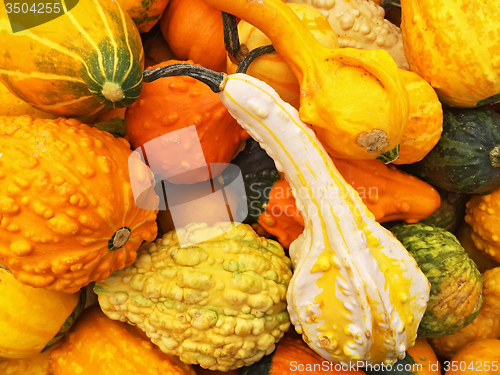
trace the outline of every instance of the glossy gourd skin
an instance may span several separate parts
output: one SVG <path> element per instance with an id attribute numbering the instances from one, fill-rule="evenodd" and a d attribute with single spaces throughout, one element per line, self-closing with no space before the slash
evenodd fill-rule
<path id="1" fill-rule="evenodd" d="M 142 82 L 142 66 L 144 58 L 140 35 L 130 16 L 122 10 L 117 2 L 111 1 L 97 0 L 79 2 L 70 12 L 51 21 L 29 29 L 13 33 L 10 27 L 5 7 L 0 8 L 0 43 L 4 52 L 0 57 L 0 81 L 15 95 L 41 111 L 66 117 L 88 116 L 96 113 L 105 107 L 125 107 L 134 102 L 140 94 Z M 54 30 L 64 30 L 64 32 L 54 32 Z"/>
<path id="2" fill-rule="evenodd" d="M 300 106 L 300 84 L 294 73 L 291 69 L 283 60 L 277 52 L 274 52 L 260 56 L 254 60 L 245 73 L 269 84 L 272 88 L 276 90 L 282 99 L 292 105 L 298 110 Z M 337 35 L 333 30 L 328 21 L 321 13 L 312 6 L 304 4 L 288 3 L 287 4 L 301 20 L 305 26 L 322 45 L 328 48 L 339 48 L 339 44 L 337 39 Z M 259 47 L 272 44 L 268 37 L 264 33 L 248 22 L 241 20 L 238 24 L 238 32 L 240 43 L 243 44 L 251 51 Z M 228 56 L 227 61 L 227 71 L 230 75 L 236 73 L 237 65 L 231 61 Z"/>
<path id="3" fill-rule="evenodd" d="M 500 185 L 500 115 L 494 111 L 482 108 L 453 108 L 445 106 L 443 110 L 443 130 L 440 138 L 436 145 L 420 162 L 409 165 L 404 169 L 436 187 L 451 192 L 482 195 L 490 193 Z"/>
<path id="4" fill-rule="evenodd" d="M 56 291 L 30 287 L 21 283 L 6 269 L 0 268 L 0 320 L 0 357 L 15 358 L 25 358 L 36 355 L 45 349 L 54 344 L 66 333 L 80 313 L 85 303 L 85 295 L 81 296 L 80 292 L 73 294 L 68 294 Z M 5 365 L 0 363 L 0 370 Z M 17 365 L 24 366 L 20 361 Z"/>
<path id="5" fill-rule="evenodd" d="M 108 375 L 119 375 L 130 374 L 153 375 L 163 374 L 167 375 L 195 375 L 194 370 L 190 366 L 183 363 L 176 357 L 162 353 L 160 349 L 149 341 L 140 330 L 127 324 L 111 320 L 96 305 L 86 309 L 78 321 L 67 336 L 58 347 L 51 352 L 51 359 L 54 375 L 83 374 Z"/>
<path id="6" fill-rule="evenodd" d="M 1 215 L 0 234 L 0 262 L 8 267 L 19 281 L 34 287 L 41 287 L 73 293 L 92 281 L 101 280 L 113 271 L 134 263 L 137 249 L 144 240 L 151 240 L 156 237 L 157 229 L 155 222 L 158 205 L 158 196 L 150 189 L 140 196 L 138 192 L 151 185 L 152 176 L 138 154 L 133 154 L 127 141 L 90 127 L 76 120 L 61 118 L 55 120 L 33 119 L 25 117 L 0 117 L 0 132 L 5 135 L 0 138 L 1 157 L 0 202 Z M 133 186 L 136 190 L 137 200 L 134 196 Z"/>
<path id="7" fill-rule="evenodd" d="M 500 38 L 496 35 L 500 16 L 500 9 L 495 1 L 437 0 L 401 0 L 403 43 L 410 69 L 422 77 L 434 87 L 443 103 L 456 107 L 473 107 L 500 101 L 500 75 L 498 67 L 500 58 L 496 52 L 500 49 Z"/>
<path id="8" fill-rule="evenodd" d="M 335 157 L 350 159 L 378 159 L 388 163 L 396 159 L 399 152 L 399 146 L 408 118 L 408 95 L 400 78 L 396 64 L 387 52 L 383 50 L 329 49 L 321 45 L 307 29 L 293 11 L 280 0 L 264 0 L 257 2 L 249 2 L 245 0 L 208 0 L 207 2 L 226 12 L 237 16 L 255 26 L 270 38 L 275 49 L 294 72 L 301 86 L 302 97 L 299 111 L 301 120 L 311 125 L 327 151 Z"/>
<path id="9" fill-rule="evenodd" d="M 310 347 L 326 359 L 348 363 L 352 360 L 370 363 L 391 363 L 404 356 L 406 349 L 414 344 L 417 327 L 424 312 L 429 294 L 429 283 L 412 258 L 392 234 L 378 224 L 354 190 L 345 182 L 310 128 L 300 120 L 297 111 L 284 101 L 266 84 L 248 75 L 236 74 L 230 76 L 220 94 L 223 103 L 237 120 L 274 160 L 279 171 L 283 172 L 291 185 L 306 226 L 303 234 L 291 244 L 290 251 L 294 272 L 287 294 L 289 312 L 292 323 Z"/>
<path id="10" fill-rule="evenodd" d="M 169 6 L 166 9 L 160 21 L 161 29 L 163 36 L 170 46 L 174 54 L 181 60 L 191 60 L 195 63 L 216 71 L 226 71 L 226 52 L 224 44 L 223 25 L 221 13 L 218 8 L 210 5 L 203 0 L 170 0 Z"/>

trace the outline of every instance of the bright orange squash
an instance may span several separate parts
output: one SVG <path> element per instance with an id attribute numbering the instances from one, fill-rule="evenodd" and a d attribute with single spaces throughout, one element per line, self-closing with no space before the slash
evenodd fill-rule
<path id="1" fill-rule="evenodd" d="M 0 161 L 0 262 L 8 267 L 19 281 L 34 287 L 41 287 L 73 293 L 92 281 L 103 280 L 114 270 L 121 269 L 133 263 L 138 248 L 144 240 L 153 240 L 158 232 L 155 221 L 158 205 L 158 197 L 151 188 L 141 196 L 135 197 L 131 186 L 151 186 L 150 173 L 139 157 L 133 156 L 128 142 L 74 120 L 61 118 L 53 120 L 41 119 L 32 120 L 29 116 L 19 117 L 0 117 L 0 147 L 2 154 Z"/>
<path id="2" fill-rule="evenodd" d="M 222 72 L 226 70 L 226 52 L 224 44 L 222 16 L 220 10 L 210 5 L 202 0 L 171 0 L 161 19 L 160 24 L 163 35 L 175 55 L 182 60 L 191 60 L 195 63 L 201 65 L 210 69 Z"/>
<path id="3" fill-rule="evenodd" d="M 457 353 L 453 357 L 450 361 L 446 363 L 446 375 L 471 375 L 475 374 L 492 375 L 500 373 L 500 340 L 496 339 L 479 339 L 470 342 Z"/>
<path id="4" fill-rule="evenodd" d="M 189 184 L 207 180 L 210 174 L 213 178 L 222 172 L 223 166 L 212 166 L 209 173 L 206 168 L 206 164 L 229 163 L 238 149 L 242 140 L 247 139 L 248 135 L 228 112 L 217 95 L 204 84 L 191 77 L 165 77 L 149 83 L 145 83 L 139 100 L 128 108 L 125 114 L 125 123 L 127 130 L 127 138 L 134 149 L 147 144 L 145 149 L 149 165 L 154 173 L 173 183 L 180 184 Z M 194 126 L 197 133 L 187 133 L 183 135 L 150 142 L 164 135 Z M 180 62 L 172 60 L 154 66 L 149 69 Z M 197 148 L 198 141 L 202 149 Z"/>
<path id="5" fill-rule="evenodd" d="M 109 319 L 100 309 L 98 305 L 96 305 L 85 310 L 82 316 L 59 346 L 53 350 L 50 357 L 55 375 L 83 374 L 106 375 L 119 375 L 130 374 L 153 375 L 163 374 L 176 375 L 196 375 L 192 367 L 183 363 L 176 357 L 165 354 L 155 345 L 150 342 L 139 329 L 123 323 Z"/>

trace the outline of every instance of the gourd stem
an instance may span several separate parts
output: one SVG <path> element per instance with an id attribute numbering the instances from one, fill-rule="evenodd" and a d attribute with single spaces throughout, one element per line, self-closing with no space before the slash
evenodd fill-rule
<path id="1" fill-rule="evenodd" d="M 143 82 L 148 83 L 164 77 L 177 76 L 188 76 L 196 79 L 206 84 L 213 92 L 217 93 L 223 91 L 227 80 L 227 75 L 224 73 L 214 71 L 204 67 L 190 64 L 179 63 L 160 67 L 149 70 L 145 70 L 143 73 Z"/>
<path id="2" fill-rule="evenodd" d="M 236 73 L 246 73 L 248 68 L 253 61 L 258 57 L 264 54 L 271 53 L 275 52 L 273 45 L 265 45 L 267 46 L 262 46 L 255 49 L 248 53 L 238 66 Z"/>
<path id="3" fill-rule="evenodd" d="M 206 2 L 220 10 L 231 14 L 242 19 L 255 27 L 264 33 L 271 41 L 276 50 L 293 71 L 300 83 L 305 72 L 304 72 L 310 61 L 316 58 L 321 58 L 321 52 L 326 49 L 317 40 L 291 8 L 287 4 L 281 0 L 261 0 L 257 1 L 241 0 L 206 0 Z"/>
<path id="4" fill-rule="evenodd" d="M 393 10 L 401 11 L 401 5 L 400 0 L 381 0 L 380 2 L 380 6 L 382 6 L 386 12 Z"/>
<path id="5" fill-rule="evenodd" d="M 500 167 L 500 145 L 497 145 L 490 151 L 489 156 L 491 166 L 495 168 Z"/>
<path id="6" fill-rule="evenodd" d="M 248 48 L 244 45 L 240 45 L 236 17 L 228 13 L 222 11 L 223 28 L 224 38 L 224 45 L 230 59 L 234 64 L 238 65 L 249 52 Z"/>

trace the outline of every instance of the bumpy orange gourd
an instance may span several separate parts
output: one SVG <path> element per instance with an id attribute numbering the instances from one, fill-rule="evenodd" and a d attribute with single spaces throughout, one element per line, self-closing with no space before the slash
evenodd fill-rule
<path id="1" fill-rule="evenodd" d="M 500 262 L 500 186 L 490 194 L 481 196 L 473 196 L 466 206 L 466 213 L 465 220 L 472 228 L 472 239 L 476 247 L 484 253 L 487 257 L 491 258 L 497 262 Z"/>
<path id="2" fill-rule="evenodd" d="M 149 83 L 145 83 L 140 97 L 136 103 L 128 108 L 125 115 L 125 123 L 127 130 L 127 138 L 134 149 L 146 144 L 147 159 L 152 171 L 173 183 L 188 184 L 207 180 L 209 176 L 205 164 L 222 163 L 230 163 L 242 140 L 248 138 L 248 134 L 238 124 L 222 104 L 218 95 L 214 93 L 204 84 L 191 77 L 165 77 Z M 190 136 L 172 136 L 165 138 L 166 134 L 195 125 L 197 134 Z M 216 176 L 223 170 L 223 166 L 212 165 L 210 171 L 212 177 Z M 154 68 L 180 62 L 172 60 L 150 67 Z M 165 141 L 150 142 L 161 136 Z M 195 147 L 198 141 L 201 145 L 201 150 Z"/>
<path id="3" fill-rule="evenodd" d="M 0 374 L 5 375 L 53 375 L 52 368 L 50 361 L 50 351 L 32 356 L 28 358 L 16 359 L 0 358 Z"/>
<path id="4" fill-rule="evenodd" d="M 496 339 L 479 339 L 470 342 L 456 354 L 446 366 L 447 370 L 445 375 L 472 375 L 476 374 L 491 375 L 498 374 L 500 370 L 500 340 Z"/>
<path id="5" fill-rule="evenodd" d="M 394 166 L 386 165 L 376 160 L 347 160 L 331 158 L 340 173 L 344 178 L 358 193 L 363 202 L 378 222 L 386 222 L 396 220 L 403 220 L 409 223 L 415 223 L 429 216 L 440 206 L 441 200 L 439 194 L 433 187 L 413 176 L 397 170 Z M 295 204 L 295 199 L 292 194 L 291 188 L 287 181 L 283 178 L 273 185 L 265 211 L 259 217 L 258 223 L 267 231 L 276 236 L 284 247 L 289 247 L 290 243 L 303 231 L 304 222 Z"/>
<path id="6" fill-rule="evenodd" d="M 409 71 L 400 70 L 399 73 L 409 97 L 409 117 L 401 140 L 399 157 L 392 163 L 397 164 L 409 164 L 417 162 L 424 158 L 438 142 L 441 136 L 443 125 L 443 113 L 442 106 L 434 89 L 422 78 L 413 72 Z"/>
<path id="7" fill-rule="evenodd" d="M 143 240 L 150 241 L 156 237 L 157 229 L 155 221 L 159 199 L 151 189 L 140 197 L 143 210 L 137 206 L 131 187 L 131 175 L 136 186 L 148 186 L 150 179 L 147 168 L 138 158 L 132 158 L 128 142 L 74 120 L 60 118 L 55 120 L 33 119 L 25 117 L 0 117 L 0 148 L 2 152 L 0 163 L 0 262 L 7 266 L 19 281 L 32 286 L 74 292 L 92 281 L 105 279 L 112 271 L 124 268 L 133 263 L 138 248 Z"/>
<path id="8" fill-rule="evenodd" d="M 170 46 L 174 54 L 180 59 L 194 61 L 195 63 L 216 71 L 226 71 L 226 52 L 224 44 L 222 16 L 220 10 L 210 5 L 206 2 L 202 0 L 171 0 L 160 21 L 161 30 L 165 39 Z"/>
<path id="9" fill-rule="evenodd" d="M 500 101 L 500 58 L 497 52 L 500 48 L 500 39 L 498 35 L 498 21 L 500 17 L 500 8 L 496 1 L 464 0 L 401 0 L 403 45 L 410 69 L 422 77 L 435 88 L 442 102 L 448 105 L 458 107 L 473 107 Z"/>
<path id="10" fill-rule="evenodd" d="M 183 363 L 176 357 L 165 354 L 155 345 L 150 342 L 140 330 L 127 324 L 109 319 L 97 305 L 85 310 L 81 317 L 61 344 L 51 352 L 51 359 L 54 375 L 83 374 L 106 375 L 119 375 L 130 374 L 153 375 L 163 374 L 174 375 L 196 375 L 192 367 Z"/>
<path id="11" fill-rule="evenodd" d="M 164 10 L 169 2 L 169 0 L 117 0 L 123 10 L 129 14 L 140 32 L 143 33 L 148 32 L 159 20 Z"/>
<path id="12" fill-rule="evenodd" d="M 297 109 L 300 107 L 300 85 L 298 80 L 292 70 L 283 60 L 277 52 L 266 54 L 255 59 L 249 67 L 246 73 L 267 83 L 274 89 L 275 89 L 283 100 L 289 103 Z M 320 12 L 310 5 L 302 4 L 286 3 L 297 15 L 306 27 L 322 45 L 328 48 L 338 48 L 339 46 L 337 35 L 333 30 L 327 19 Z M 272 44 L 268 37 L 254 26 L 249 23 L 242 20 L 238 24 L 238 32 L 240 43 L 243 44 L 251 51 L 259 47 Z M 229 74 L 234 74 L 238 66 L 227 57 L 227 70 Z"/>
<path id="13" fill-rule="evenodd" d="M 500 339 L 500 267 L 485 271 L 483 275 L 483 288 L 482 292 L 483 298 L 483 304 L 479 313 L 475 320 L 469 325 L 454 334 L 428 340 L 438 355 L 450 359 L 470 342 L 474 340 L 483 339 Z"/>

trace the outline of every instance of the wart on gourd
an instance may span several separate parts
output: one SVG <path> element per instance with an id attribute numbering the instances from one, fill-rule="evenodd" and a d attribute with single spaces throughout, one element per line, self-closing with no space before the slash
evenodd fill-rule
<path id="1" fill-rule="evenodd" d="M 219 95 L 226 108 L 274 160 L 279 171 L 283 172 L 291 185 L 305 224 L 304 233 L 290 245 L 290 254 L 295 271 L 287 293 L 288 309 L 292 323 L 310 346 L 327 360 L 347 362 L 360 359 L 369 363 L 392 363 L 405 355 L 405 350 L 414 344 L 417 327 L 423 315 L 429 295 L 429 283 L 407 251 L 394 237 L 377 223 L 357 194 L 343 179 L 311 129 L 299 119 L 295 109 L 281 100 L 269 86 L 242 73 L 228 76 L 199 67 L 186 67 L 181 65 L 144 72 L 144 81 L 156 79 L 170 72 L 200 77 Z M 343 211 L 342 218 L 335 210 L 340 206 Z M 263 107 L 267 116 L 261 117 Z"/>
<path id="2" fill-rule="evenodd" d="M 391 162 L 398 157 L 399 147 L 408 116 L 408 95 L 399 75 L 397 65 L 386 50 L 329 49 L 321 45 L 290 8 L 280 0 L 264 0 L 257 4 L 245 1 L 209 0 L 209 4 L 244 20 L 261 30 L 271 41 L 275 49 L 292 70 L 300 83 L 301 96 L 299 113 L 302 121 L 311 125 L 326 149 L 332 156 L 348 159 L 379 159 L 385 162 Z"/>

